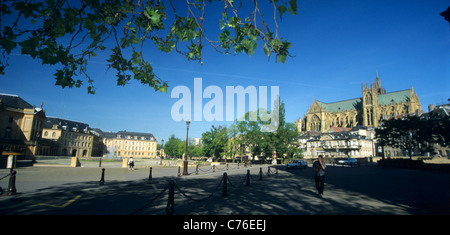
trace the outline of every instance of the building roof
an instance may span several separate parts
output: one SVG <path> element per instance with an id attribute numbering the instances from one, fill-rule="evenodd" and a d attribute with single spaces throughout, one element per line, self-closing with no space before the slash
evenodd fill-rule
<path id="1" fill-rule="evenodd" d="M 331 137 L 332 140 L 347 140 L 356 139 L 371 140 L 366 137 L 367 136 L 360 135 L 356 133 L 344 132 L 330 132 L 326 133 L 321 133 L 313 138 L 307 141 L 307 142 L 322 141 L 324 140 L 324 137 Z"/>
<path id="2" fill-rule="evenodd" d="M 329 131 L 327 132 L 346 132 L 352 130 L 352 128 L 338 127 L 333 127 L 335 126 L 331 127 Z"/>
<path id="3" fill-rule="evenodd" d="M 358 109 L 362 107 L 362 99 L 360 98 L 354 98 L 356 99 L 352 99 L 341 101 L 329 103 L 325 103 L 323 102 L 317 101 L 319 105 L 327 111 L 330 112 L 337 112 L 347 110 L 353 110 Z"/>
<path id="4" fill-rule="evenodd" d="M 362 108 L 362 98 L 357 98 L 353 99 L 346 100 L 329 103 L 325 103 L 317 100 L 317 104 L 321 107 L 326 111 L 331 112 L 337 112 L 349 110 L 353 110 Z M 410 97 L 410 90 L 409 89 L 405 90 L 397 91 L 378 95 L 378 105 L 387 105 L 392 103 L 396 103 L 396 104 L 409 101 Z"/>
<path id="5" fill-rule="evenodd" d="M 4 94 L 0 94 L 1 105 L 5 105 L 3 106 L 19 109 L 32 109 L 33 107 L 33 106 L 18 96 L 16 95 Z"/>
<path id="6" fill-rule="evenodd" d="M 90 128 L 88 124 L 81 122 L 64 119 L 55 117 L 47 117 L 44 123 L 43 127 L 51 129 L 54 125 L 57 125 L 59 129 L 64 129 L 68 130 L 73 131 L 74 129 L 80 131 L 86 130 L 90 130 Z"/>
<path id="7" fill-rule="evenodd" d="M 393 103 L 399 103 L 406 102 L 410 100 L 410 90 L 408 89 L 406 90 L 404 90 L 378 95 L 378 104 L 381 105 L 387 105 Z"/>
<path id="8" fill-rule="evenodd" d="M 117 132 L 105 132 L 101 133 L 101 137 L 111 139 L 115 138 L 124 139 L 145 140 L 152 140 L 156 141 L 156 138 L 150 133 L 131 132 L 125 131 L 119 131 Z"/>

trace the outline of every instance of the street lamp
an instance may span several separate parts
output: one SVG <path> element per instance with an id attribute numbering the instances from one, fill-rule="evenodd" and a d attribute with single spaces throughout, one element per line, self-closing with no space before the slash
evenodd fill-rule
<path id="1" fill-rule="evenodd" d="M 411 161 L 412 159 L 412 133 L 410 129 L 409 131 L 409 155 Z"/>
<path id="2" fill-rule="evenodd" d="M 162 162 L 164 150 L 164 139 L 161 140 L 160 156 L 160 165 L 162 165 Z"/>
<path id="3" fill-rule="evenodd" d="M 188 152 L 188 134 L 190 122 L 188 119 L 186 122 L 187 129 L 186 138 L 186 142 L 185 157 L 184 162 L 183 171 L 182 175 L 188 175 L 188 162 L 187 158 Z"/>

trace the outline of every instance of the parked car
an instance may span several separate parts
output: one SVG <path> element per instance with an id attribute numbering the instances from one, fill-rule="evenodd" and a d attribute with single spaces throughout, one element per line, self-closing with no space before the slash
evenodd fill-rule
<path id="1" fill-rule="evenodd" d="M 346 159 L 340 160 L 339 159 L 338 164 L 347 165 L 356 165 L 357 163 L 357 159 L 353 158 L 348 158 Z"/>
<path id="2" fill-rule="evenodd" d="M 285 165 L 287 166 L 285 167 L 290 168 L 303 168 L 307 167 L 307 165 L 306 161 L 302 160 L 294 160 L 289 163 Z"/>

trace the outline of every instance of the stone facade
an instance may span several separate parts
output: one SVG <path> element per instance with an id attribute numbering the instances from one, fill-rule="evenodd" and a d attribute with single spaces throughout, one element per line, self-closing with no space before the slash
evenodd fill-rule
<path id="1" fill-rule="evenodd" d="M 16 95 L 4 94 L 0 94 L 0 155 L 8 156 L 9 155 L 20 156 L 20 159 L 31 159 L 37 154 L 38 144 L 41 138 L 40 135 L 43 127 L 43 123 L 46 117 L 43 108 L 43 102 L 39 108 L 37 108 Z"/>
<path id="2" fill-rule="evenodd" d="M 118 157 L 127 158 L 131 157 L 138 158 L 159 158 L 156 153 L 157 151 L 157 141 L 153 134 L 149 133 L 142 133 L 134 132 L 121 131 L 117 132 L 105 132 L 101 134 L 103 138 L 103 142 L 107 149 L 107 151 L 103 156 Z"/>
<path id="3" fill-rule="evenodd" d="M 381 120 L 394 116 L 421 111 L 421 106 L 418 97 L 412 86 L 410 89 L 392 92 L 387 93 L 380 83 L 380 79 L 377 74 L 375 83 L 362 85 L 362 97 L 353 99 L 329 103 L 325 103 L 314 99 L 313 103 L 309 108 L 303 119 L 298 118 L 295 123 L 299 131 L 322 132 L 327 132 L 330 128 L 335 127 L 351 128 L 359 126 L 377 127 Z"/>

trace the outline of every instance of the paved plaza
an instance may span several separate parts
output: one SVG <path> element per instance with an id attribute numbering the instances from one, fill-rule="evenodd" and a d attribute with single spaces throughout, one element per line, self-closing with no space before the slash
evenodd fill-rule
<path id="1" fill-rule="evenodd" d="M 103 164 L 100 168 L 93 162 L 77 168 L 48 166 L 17 168 L 16 185 L 17 195 L 7 196 L 5 192 L 0 197 L 0 215 L 9 215 L 166 215 L 169 191 L 168 185 L 171 180 L 175 181 L 174 194 L 174 215 L 393 215 L 450 214 L 450 173 L 444 172 L 373 167 L 328 167 L 325 183 L 325 190 L 323 198 L 317 195 L 314 184 L 312 168 L 287 170 L 281 165 L 270 167 L 270 174 L 267 165 L 254 165 L 247 168 L 230 164 L 227 170 L 225 165 L 216 166 L 214 173 L 211 166 L 200 167 L 197 176 L 194 167 L 189 168 L 189 175 L 178 177 L 178 167 L 152 166 L 152 179 L 149 180 L 150 166 L 137 167 L 134 171 L 114 165 Z M 226 196 L 223 196 L 223 175 L 226 171 L 228 176 Z M 0 186 L 6 191 L 8 187 L 8 177 L 0 181 Z M 10 169 L 0 169 L 0 178 L 8 174 Z M 99 185 L 103 168 L 105 168 L 104 185 Z M 246 176 L 249 170 L 250 176 L 248 183 Z"/>

